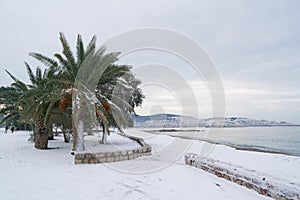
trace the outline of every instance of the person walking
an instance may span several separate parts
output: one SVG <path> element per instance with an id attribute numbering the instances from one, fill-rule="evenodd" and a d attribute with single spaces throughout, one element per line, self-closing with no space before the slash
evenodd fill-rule
<path id="1" fill-rule="evenodd" d="M 13 133 L 15 129 L 13 125 L 11 128 L 11 132 Z"/>
<path id="2" fill-rule="evenodd" d="M 7 132 L 9 128 L 8 124 L 7 126 L 6 124 L 5 131 L 4 133 L 8 133 Z"/>

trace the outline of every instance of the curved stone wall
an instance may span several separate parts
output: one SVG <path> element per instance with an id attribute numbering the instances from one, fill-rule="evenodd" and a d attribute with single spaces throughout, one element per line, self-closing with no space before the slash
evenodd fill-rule
<path id="1" fill-rule="evenodd" d="M 104 163 L 115 162 L 134 159 L 139 157 L 146 156 L 150 156 L 151 154 L 151 150 L 152 150 L 151 146 L 146 143 L 145 143 L 143 139 L 131 136 L 125 136 L 130 139 L 134 140 L 139 143 L 141 147 L 134 149 L 126 150 L 122 151 L 108 152 L 99 152 L 95 153 L 87 152 L 81 152 L 75 153 L 75 158 L 74 160 L 75 164 L 89 164 Z"/>

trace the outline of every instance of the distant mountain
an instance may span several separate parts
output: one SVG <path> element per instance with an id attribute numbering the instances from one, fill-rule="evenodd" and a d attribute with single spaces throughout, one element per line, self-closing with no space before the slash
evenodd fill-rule
<path id="1" fill-rule="evenodd" d="M 180 127 L 219 127 L 223 125 L 223 127 L 243 127 L 266 126 L 288 126 L 293 124 L 283 121 L 279 122 L 275 121 L 264 120 L 250 119 L 243 117 L 219 117 L 204 119 L 198 119 L 194 117 L 184 116 L 172 114 L 155 114 L 157 115 L 143 116 L 132 116 L 134 123 L 134 127 L 159 127 L 163 128 Z"/>

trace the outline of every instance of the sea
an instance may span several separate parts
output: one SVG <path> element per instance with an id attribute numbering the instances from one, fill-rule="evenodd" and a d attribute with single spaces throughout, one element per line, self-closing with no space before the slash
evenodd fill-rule
<path id="1" fill-rule="evenodd" d="M 169 132 L 165 130 L 161 133 L 174 136 L 179 137 L 202 140 L 215 143 L 222 144 L 234 147 L 239 149 L 268 152 L 274 153 L 278 153 L 300 157 L 300 126 L 273 126 L 269 127 L 238 127 L 228 128 L 228 127 L 220 129 L 214 128 L 191 128 L 193 129 L 186 128 L 181 130 L 183 131 L 174 132 L 174 130 Z"/>

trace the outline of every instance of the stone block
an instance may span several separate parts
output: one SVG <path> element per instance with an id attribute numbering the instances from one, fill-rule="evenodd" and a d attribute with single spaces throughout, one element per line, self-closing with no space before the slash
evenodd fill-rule
<path id="1" fill-rule="evenodd" d="M 88 164 L 90 163 L 90 158 L 87 158 L 87 157 L 81 161 L 83 161 L 83 163 Z"/>
<path id="2" fill-rule="evenodd" d="M 118 151 L 114 152 L 115 157 L 117 157 L 121 155 L 121 151 Z"/>
<path id="3" fill-rule="evenodd" d="M 128 159 L 130 160 L 134 158 L 133 155 L 133 153 L 132 153 L 128 155 Z"/>
<path id="4" fill-rule="evenodd" d="M 134 149 L 133 152 L 134 153 L 138 153 L 140 151 L 139 147 L 138 149 Z"/>
<path id="5" fill-rule="evenodd" d="M 120 161 L 120 156 L 115 156 L 114 162 L 115 160 L 115 162 Z"/>
<path id="6" fill-rule="evenodd" d="M 114 157 L 114 152 L 106 152 L 106 154 L 107 158 Z"/>
<path id="7" fill-rule="evenodd" d="M 82 160 L 80 159 L 75 159 L 75 164 L 82 164 Z"/>
<path id="8" fill-rule="evenodd" d="M 123 161 L 124 159 L 123 155 L 122 157 L 121 155 L 119 158 L 119 161 Z"/>
<path id="9" fill-rule="evenodd" d="M 94 154 L 90 153 L 86 153 L 85 156 L 87 158 L 91 158 L 95 157 Z"/>
<path id="10" fill-rule="evenodd" d="M 94 164 L 98 163 L 98 160 L 94 158 L 91 158 L 89 162 L 92 164 Z"/>
<path id="11" fill-rule="evenodd" d="M 106 157 L 106 154 L 105 153 L 98 153 L 94 156 L 98 159 Z"/>
<path id="12" fill-rule="evenodd" d="M 128 151 L 128 155 L 133 154 L 133 150 L 128 150 L 127 153 Z"/>
<path id="13" fill-rule="evenodd" d="M 145 153 L 143 152 L 147 149 L 144 147 L 140 147 L 139 150 L 140 153 Z"/>
<path id="14" fill-rule="evenodd" d="M 85 158 L 85 154 L 81 153 L 77 153 L 79 154 L 75 154 L 75 159 L 84 159 Z"/>
<path id="15" fill-rule="evenodd" d="M 122 155 L 121 157 L 120 155 L 120 160 L 128 160 L 128 155 Z"/>
<path id="16" fill-rule="evenodd" d="M 145 146 L 147 147 L 146 152 L 151 152 L 152 149 L 150 145 Z"/>
<path id="17" fill-rule="evenodd" d="M 114 162 L 114 157 L 108 157 L 107 160 L 107 162 Z"/>

